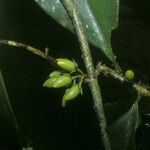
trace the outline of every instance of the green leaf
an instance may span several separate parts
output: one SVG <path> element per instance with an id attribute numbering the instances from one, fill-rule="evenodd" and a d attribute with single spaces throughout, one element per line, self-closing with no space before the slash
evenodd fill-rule
<path id="1" fill-rule="evenodd" d="M 112 61 L 115 62 L 116 58 L 112 51 L 111 46 L 110 40 L 111 34 L 111 30 L 117 27 L 118 19 L 118 10 L 119 0 L 73 0 L 76 4 L 81 18 L 84 25 L 89 42 L 95 46 L 101 49 L 106 56 Z M 53 18 L 64 27 L 68 29 L 73 32 L 73 29 L 71 21 L 65 9 L 61 3 L 60 4 L 60 0 L 35 0 L 44 11 Z"/>
<path id="2" fill-rule="evenodd" d="M 4 138 L 13 138 L 14 141 L 17 137 L 18 133 L 18 125 L 13 112 L 11 107 L 8 95 L 6 89 L 5 85 L 1 71 L 0 69 L 0 131 L 1 135 L 0 133 L 1 137 L 2 135 L 6 137 Z"/>
<path id="3" fill-rule="evenodd" d="M 140 123 L 140 119 L 138 109 L 138 101 L 136 101 L 131 107 L 128 111 L 121 116 L 114 122 L 110 128 L 110 136 L 112 148 L 114 150 L 136 150 L 135 139 L 135 134 L 136 130 L 138 127 Z"/>
<path id="4" fill-rule="evenodd" d="M 119 0 L 104 0 L 106 1 L 102 0 L 88 0 L 91 10 L 92 10 L 98 24 L 98 25 L 102 31 L 103 36 L 106 38 L 107 42 L 110 42 L 111 30 L 117 27 L 118 23 L 118 14 Z"/>

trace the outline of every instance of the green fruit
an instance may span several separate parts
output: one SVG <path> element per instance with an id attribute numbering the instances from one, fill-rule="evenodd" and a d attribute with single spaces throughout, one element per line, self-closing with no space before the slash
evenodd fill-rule
<path id="1" fill-rule="evenodd" d="M 75 98 L 80 94 L 81 90 L 81 89 L 78 84 L 73 85 L 71 88 L 70 88 L 66 90 L 64 95 L 63 98 L 62 103 L 62 107 L 65 107 L 66 106 L 66 102 Z"/>
<path id="2" fill-rule="evenodd" d="M 49 77 L 59 77 L 62 73 L 59 71 L 52 71 L 54 72 L 50 73 Z"/>
<path id="3" fill-rule="evenodd" d="M 57 60 L 56 58 L 57 65 L 61 68 L 68 71 L 75 71 L 77 68 L 77 64 L 74 62 L 68 59 L 64 58 L 58 58 Z"/>
<path id="4" fill-rule="evenodd" d="M 56 82 L 57 78 L 56 77 L 52 77 L 52 78 L 47 79 L 43 84 L 44 87 L 53 88 L 53 84 Z"/>
<path id="5" fill-rule="evenodd" d="M 71 76 L 68 74 L 64 74 L 60 76 L 59 76 L 53 84 L 53 88 L 60 88 L 66 86 L 72 82 Z"/>
<path id="6" fill-rule="evenodd" d="M 134 72 L 132 70 L 128 70 L 125 72 L 125 76 L 128 80 L 132 80 L 134 77 Z"/>

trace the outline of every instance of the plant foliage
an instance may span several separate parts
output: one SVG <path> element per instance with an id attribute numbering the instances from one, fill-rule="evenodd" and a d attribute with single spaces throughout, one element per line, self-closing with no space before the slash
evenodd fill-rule
<path id="1" fill-rule="evenodd" d="M 74 2 L 76 3 L 80 16 L 86 31 L 87 37 L 90 43 L 97 47 L 101 49 L 106 56 L 112 61 L 115 62 L 116 57 L 115 56 L 112 51 L 111 46 L 110 40 L 111 36 L 111 30 L 117 27 L 118 21 L 118 10 L 119 0 L 105 0 L 107 1 L 101 0 L 75 0 Z M 53 18 L 64 27 L 73 32 L 73 29 L 71 21 L 65 9 L 61 3 L 60 0 L 35 0 L 44 11 Z"/>

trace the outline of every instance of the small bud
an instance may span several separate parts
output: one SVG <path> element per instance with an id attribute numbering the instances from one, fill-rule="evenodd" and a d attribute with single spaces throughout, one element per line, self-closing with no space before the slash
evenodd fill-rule
<path id="1" fill-rule="evenodd" d="M 62 73 L 59 71 L 52 71 L 54 72 L 50 73 L 49 77 L 59 77 Z"/>
<path id="2" fill-rule="evenodd" d="M 53 88 L 60 88 L 66 86 L 72 82 L 71 76 L 68 74 L 64 74 L 60 76 L 59 76 L 55 82 L 54 81 Z"/>
<path id="3" fill-rule="evenodd" d="M 65 107 L 66 106 L 66 102 L 75 98 L 80 94 L 81 90 L 81 89 L 78 84 L 73 85 L 71 88 L 70 88 L 66 90 L 64 95 L 63 98 L 62 103 L 62 107 Z"/>
<path id="4" fill-rule="evenodd" d="M 134 74 L 133 70 L 128 70 L 125 72 L 125 76 L 128 80 L 132 80 L 134 78 Z"/>
<path id="5" fill-rule="evenodd" d="M 77 68 L 77 64 L 74 62 L 68 59 L 64 58 L 58 58 L 57 60 L 56 58 L 57 65 L 61 68 L 68 71 L 75 71 Z"/>

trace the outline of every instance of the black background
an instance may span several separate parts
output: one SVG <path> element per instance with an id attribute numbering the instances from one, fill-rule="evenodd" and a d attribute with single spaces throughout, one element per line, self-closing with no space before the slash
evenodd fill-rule
<path id="1" fill-rule="evenodd" d="M 84 95 L 76 99 L 65 109 L 61 107 L 61 100 L 64 90 L 65 89 L 46 89 L 42 87 L 42 83 L 46 80 L 48 74 L 56 69 L 45 60 L 28 52 L 24 49 L 0 45 L 0 67 L 2 71 L 12 106 L 19 124 L 20 130 L 21 145 L 25 146 L 29 145 L 33 146 L 35 150 L 46 150 L 50 149 L 54 150 L 63 149 L 67 150 L 84 149 L 88 149 L 97 150 L 101 148 L 98 126 L 94 111 L 93 111 L 90 91 L 85 84 L 83 91 Z M 74 58 L 84 70 L 84 66 L 81 58 L 81 54 L 78 43 L 75 36 L 63 28 L 52 19 L 32 0 L 27 0 L 23 1 L 17 0 L 0 0 L 0 39 L 7 39 L 22 42 L 33 46 L 43 50 L 48 46 L 50 50 L 50 55 L 56 58 L 61 57 Z M 141 81 L 145 83 L 150 83 L 150 47 L 149 43 L 150 23 L 150 3 L 148 0 L 142 1 L 144 0 L 120 0 L 120 14 L 119 25 L 117 29 L 112 32 L 112 46 L 114 51 L 117 56 L 119 62 L 124 70 L 131 68 L 136 72 L 136 81 Z M 126 99 L 134 99 L 134 92 L 133 90 L 123 86 L 118 82 L 107 78 L 102 78 L 101 80 L 103 97 L 106 102 L 113 101 L 126 101 Z M 150 130 L 148 127 L 144 127 L 144 122 L 137 132 L 137 141 L 138 149 L 145 150 L 149 148 Z M 3 149 L 11 147 L 10 149 L 16 149 L 20 146 L 15 140 L 1 136 L 0 145 Z M 103 54 L 97 49 L 92 47 L 95 51 L 92 52 L 95 63 L 102 59 L 107 65 L 109 63 Z M 150 104 L 147 99 L 143 99 L 140 106 L 141 114 L 150 113 Z"/>

